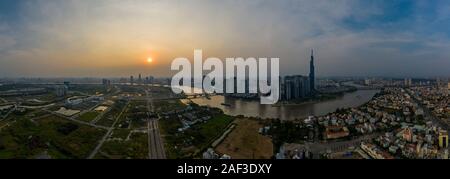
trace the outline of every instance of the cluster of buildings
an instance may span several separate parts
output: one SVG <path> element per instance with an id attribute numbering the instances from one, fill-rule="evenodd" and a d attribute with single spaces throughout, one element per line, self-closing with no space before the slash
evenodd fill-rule
<path id="1" fill-rule="evenodd" d="M 276 159 L 315 159 L 317 156 L 314 155 L 310 149 L 309 146 L 304 145 L 292 144 L 285 144 L 280 147 L 279 151 L 275 156 Z"/>
<path id="2" fill-rule="evenodd" d="M 364 105 L 356 108 L 342 109 L 324 116 L 316 117 L 310 117 L 303 122 L 307 123 L 322 126 L 323 131 L 323 139 L 330 140 L 342 138 L 349 136 L 373 136 L 355 146 L 364 158 L 382 159 L 405 158 L 430 159 L 448 159 L 448 132 L 444 127 L 430 121 L 423 109 L 421 103 L 427 104 L 434 104 L 434 107 L 443 108 L 448 115 L 446 110 L 448 106 L 448 96 L 443 95 L 432 87 L 416 87 L 411 88 L 389 87 L 383 90 L 370 101 Z M 291 158 L 304 158 L 304 152 L 309 151 L 299 148 L 295 148 L 288 151 L 293 154 L 287 155 L 285 151 L 280 158 L 288 156 Z M 432 110 L 435 115 L 441 110 Z M 421 99 L 418 101 L 414 100 L 417 98 Z"/>
<path id="3" fill-rule="evenodd" d="M 220 155 L 213 150 L 215 149 L 209 148 L 202 154 L 203 159 L 232 159 L 231 156 L 225 154 L 221 155 Z"/>
<path id="4" fill-rule="evenodd" d="M 310 66 L 310 71 L 309 76 L 303 76 L 299 75 L 291 76 L 287 76 L 283 77 L 280 81 L 280 99 L 285 101 L 298 100 L 304 99 L 312 96 L 316 90 L 316 84 L 314 58 L 314 52 L 312 49 L 311 53 Z"/>
<path id="5" fill-rule="evenodd" d="M 295 76 L 285 76 L 281 82 L 280 85 L 280 96 L 281 100 L 285 100 L 286 101 L 302 99 L 309 97 L 310 97 L 314 89 L 311 87 L 310 78 L 305 76 L 297 75 Z"/>
<path id="6" fill-rule="evenodd" d="M 380 149 L 387 152 L 391 155 L 401 158 L 431 159 L 448 159 L 448 132 L 435 126 L 428 124 L 429 125 L 421 126 L 417 125 L 413 126 L 405 126 L 400 129 L 390 132 L 388 132 L 381 136 L 375 139 L 375 142 Z"/>
<path id="7" fill-rule="evenodd" d="M 313 159 L 313 154 L 309 149 L 305 148 L 300 148 L 302 149 L 296 148 L 292 150 L 286 150 L 286 146 L 282 146 L 281 148 L 280 146 L 280 151 L 275 156 L 276 159 Z"/>
<path id="8" fill-rule="evenodd" d="M 153 76 L 148 76 L 143 78 L 141 74 L 139 74 L 137 79 L 136 80 L 134 76 L 130 76 L 129 82 L 131 85 L 138 84 L 136 85 L 147 84 L 153 84 L 155 79 Z"/>
<path id="9" fill-rule="evenodd" d="M 361 142 L 360 148 L 371 158 L 376 159 L 394 159 L 394 157 L 392 155 L 385 151 L 380 149 L 377 145 L 370 143 Z"/>
<path id="10" fill-rule="evenodd" d="M 448 159 L 448 132 L 435 125 L 430 121 L 426 121 L 424 117 L 424 112 L 420 105 L 414 101 L 414 97 L 409 94 L 410 89 L 396 88 L 387 88 L 365 105 L 358 108 L 353 108 L 344 112 L 332 114 L 318 118 L 319 124 L 326 126 L 326 138 L 334 139 L 327 134 L 330 125 L 334 129 L 341 129 L 345 127 L 353 128 L 357 134 L 366 134 L 385 131 L 384 135 L 375 138 L 374 143 L 367 142 L 361 143 L 360 148 L 370 157 L 376 159 L 407 158 Z M 433 101 L 448 104 L 441 97 Z M 433 95 L 427 94 L 427 98 L 433 98 Z M 424 87 L 416 87 L 412 90 L 421 89 Z"/>
<path id="11" fill-rule="evenodd" d="M 68 93 L 69 88 L 68 87 L 67 85 L 57 85 L 53 88 L 55 88 L 55 93 L 57 97 L 63 97 L 67 95 Z"/>
<path id="12" fill-rule="evenodd" d="M 441 88 L 437 86 L 428 86 L 426 87 L 413 87 L 407 90 L 413 95 L 413 96 L 429 110 L 432 111 L 433 115 L 445 121 L 450 124 L 450 88 Z"/>
<path id="13" fill-rule="evenodd" d="M 349 136 L 344 134 L 349 134 L 345 128 L 352 128 L 356 134 L 369 134 L 379 130 L 383 131 L 392 129 L 400 126 L 404 123 L 410 123 L 418 120 L 424 113 L 417 103 L 416 104 L 406 92 L 402 89 L 398 88 L 387 88 L 382 93 L 382 95 L 378 95 L 366 104 L 357 108 L 348 109 L 322 116 L 317 118 L 319 125 L 323 125 L 326 129 L 325 133 L 328 139 L 339 138 Z M 337 133 L 333 131 L 338 131 Z"/>
<path id="14" fill-rule="evenodd" d="M 316 90 L 316 84 L 314 58 L 314 53 L 312 50 L 311 54 L 310 67 L 310 71 L 309 76 L 296 75 L 280 77 L 280 100 L 287 101 L 297 100 L 301 100 L 312 96 Z M 261 94 L 250 94 L 249 80 L 247 79 L 243 81 L 239 81 L 235 79 L 234 85 L 235 91 L 234 89 L 235 94 L 225 94 L 228 96 L 240 98 L 259 98 Z M 238 93 L 236 87 L 240 84 L 245 86 L 245 93 Z M 223 88 L 226 89 L 226 87 Z"/>
<path id="15" fill-rule="evenodd" d="M 188 105 L 185 109 L 181 110 L 175 110 L 161 113 L 163 119 L 178 119 L 181 123 L 183 126 L 177 130 L 180 132 L 182 132 L 190 128 L 194 125 L 200 123 L 205 122 L 209 120 L 215 115 L 219 114 L 220 110 L 202 106 L 190 105 Z"/>

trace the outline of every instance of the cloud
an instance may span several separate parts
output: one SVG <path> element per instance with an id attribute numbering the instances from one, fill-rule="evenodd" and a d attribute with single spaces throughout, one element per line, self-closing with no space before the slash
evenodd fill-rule
<path id="1" fill-rule="evenodd" d="M 309 51 L 313 47 L 317 52 L 317 72 L 322 76 L 345 75 L 376 75 L 395 76 L 422 75 L 426 76 L 439 75 L 450 75 L 449 71 L 440 67 L 450 63 L 448 59 L 449 35 L 446 30 L 450 26 L 447 1 L 428 3 L 401 1 L 359 1 L 353 0 L 331 1 L 293 0 L 280 1 L 260 0 L 239 1 L 235 0 L 217 1 L 195 1 L 179 0 L 157 1 L 137 0 L 133 1 L 111 0 L 96 0 L 88 1 L 70 0 L 50 2 L 45 0 L 23 1 L 17 13 L 16 25 L 9 27 L 14 33 L 5 33 L 0 30 L 0 40 L 5 42 L 0 45 L 0 65 L 0 75 L 7 76 L 14 74 L 53 76 L 74 76 L 81 75 L 104 76 L 126 76 L 136 73 L 170 75 L 169 66 L 172 59 L 181 56 L 191 57 L 194 49 L 201 48 L 207 56 L 228 57 L 232 56 L 281 57 L 281 71 L 287 74 L 308 74 Z M 150 67 L 139 62 L 153 52 L 158 56 L 159 64 Z M 58 70 L 49 71 L 42 68 L 31 70 L 15 64 L 26 64 L 38 66 L 51 66 Z M 408 68 L 401 69 L 395 68 L 406 64 Z M 436 19 L 429 23 L 423 19 Z M 423 57 L 433 57 L 432 61 Z M 434 70 L 431 66 L 440 66 Z"/>

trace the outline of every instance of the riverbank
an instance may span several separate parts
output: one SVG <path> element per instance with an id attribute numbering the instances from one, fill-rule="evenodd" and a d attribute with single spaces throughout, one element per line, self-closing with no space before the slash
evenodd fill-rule
<path id="1" fill-rule="evenodd" d="M 344 94 L 333 99 L 303 102 L 304 103 L 290 104 L 262 105 L 259 101 L 238 99 L 221 96 L 212 96 L 210 99 L 202 98 L 191 99 L 191 101 L 199 105 L 214 107 L 223 110 L 225 114 L 233 116 L 240 116 L 252 117 L 268 119 L 295 120 L 305 118 L 309 116 L 320 116 L 325 115 L 338 109 L 344 108 L 357 107 L 364 104 L 370 100 L 380 90 L 357 90 L 359 91 Z"/>

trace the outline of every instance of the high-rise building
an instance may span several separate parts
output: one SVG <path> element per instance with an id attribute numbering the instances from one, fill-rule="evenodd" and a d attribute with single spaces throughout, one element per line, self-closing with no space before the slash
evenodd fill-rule
<path id="1" fill-rule="evenodd" d="M 309 78 L 304 76 L 298 75 L 294 76 L 285 76 L 281 83 L 282 85 L 280 89 L 280 95 L 283 100 L 296 100 L 308 97 L 311 93 L 310 82 Z"/>
<path id="2" fill-rule="evenodd" d="M 130 84 L 133 85 L 134 81 L 134 77 L 132 76 L 130 76 Z"/>
<path id="3" fill-rule="evenodd" d="M 139 74 L 138 79 L 138 84 L 142 84 L 142 78 L 141 74 Z"/>
<path id="4" fill-rule="evenodd" d="M 447 148 L 448 146 L 448 132 L 445 130 L 441 130 L 439 133 L 439 147 L 442 148 Z"/>
<path id="5" fill-rule="evenodd" d="M 314 57 L 314 52 L 315 51 L 311 50 L 311 54 L 310 69 L 309 79 L 310 85 L 310 91 L 313 92 L 315 91 L 315 74 Z"/>
<path id="6" fill-rule="evenodd" d="M 102 83 L 104 87 L 109 87 L 111 84 L 111 80 L 106 79 L 102 79 Z"/>
<path id="7" fill-rule="evenodd" d="M 61 97 L 66 96 L 68 92 L 68 87 L 64 85 L 57 85 L 56 87 L 55 85 L 55 90 L 56 96 Z"/>
<path id="8" fill-rule="evenodd" d="M 154 77 L 153 76 L 149 76 L 149 83 L 152 84 L 154 83 Z"/>
<path id="9" fill-rule="evenodd" d="M 364 82 L 365 85 L 367 86 L 371 85 L 371 80 L 369 79 L 365 79 Z"/>
<path id="10" fill-rule="evenodd" d="M 412 86 L 412 79 L 410 78 L 405 78 L 404 81 L 404 86 Z"/>

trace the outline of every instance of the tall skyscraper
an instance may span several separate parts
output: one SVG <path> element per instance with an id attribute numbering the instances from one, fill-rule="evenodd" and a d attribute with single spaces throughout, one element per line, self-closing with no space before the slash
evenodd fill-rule
<path id="1" fill-rule="evenodd" d="M 310 91 L 313 92 L 315 91 L 315 74 L 314 57 L 314 52 L 315 51 L 311 50 L 311 54 L 310 69 L 309 79 L 310 83 Z"/>
<path id="2" fill-rule="evenodd" d="M 310 89 L 309 78 L 305 76 L 297 75 L 293 76 L 285 76 L 281 83 L 282 84 L 281 93 L 281 99 L 289 101 L 290 100 L 299 100 L 305 98 L 309 96 L 311 92 Z"/>
<path id="3" fill-rule="evenodd" d="M 138 84 L 142 84 L 142 77 L 140 73 L 138 76 Z"/>

